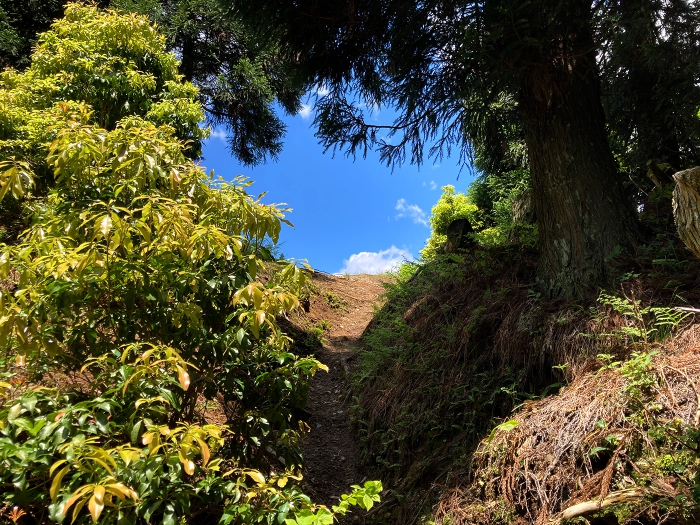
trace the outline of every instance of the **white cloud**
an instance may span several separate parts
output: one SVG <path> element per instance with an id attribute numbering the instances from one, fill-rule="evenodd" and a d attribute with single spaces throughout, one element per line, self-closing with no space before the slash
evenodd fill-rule
<path id="1" fill-rule="evenodd" d="M 298 113 L 303 119 L 308 119 L 311 115 L 312 108 L 311 105 L 307 104 L 302 104 L 300 109 Z"/>
<path id="2" fill-rule="evenodd" d="M 222 142 L 226 142 L 227 135 L 225 130 L 224 130 L 220 128 L 217 128 L 210 131 L 209 139 L 218 139 L 222 141 Z"/>
<path id="3" fill-rule="evenodd" d="M 395 208 L 399 213 L 395 217 L 396 219 L 403 218 L 408 218 L 412 219 L 414 223 L 423 225 L 429 227 L 428 221 L 426 217 L 426 213 L 417 205 L 413 204 L 408 204 L 404 198 L 402 198 L 397 201 Z"/>
<path id="4" fill-rule="evenodd" d="M 439 169 L 441 165 L 439 164 L 435 164 L 429 169 L 434 170 Z"/>
<path id="5" fill-rule="evenodd" d="M 324 85 L 319 85 L 316 90 L 316 94 L 321 97 L 325 96 L 329 94 L 329 89 Z"/>
<path id="6" fill-rule="evenodd" d="M 380 252 L 361 252 L 350 256 L 350 258 L 344 261 L 344 265 L 339 273 L 358 274 L 379 274 L 396 268 L 406 260 L 410 261 L 414 260 L 412 255 L 407 249 L 400 249 L 392 245 L 389 249 L 378 251 Z"/>
<path id="7" fill-rule="evenodd" d="M 438 186 L 437 185 L 435 182 L 436 181 L 430 181 L 430 189 L 432 190 L 436 190 Z"/>

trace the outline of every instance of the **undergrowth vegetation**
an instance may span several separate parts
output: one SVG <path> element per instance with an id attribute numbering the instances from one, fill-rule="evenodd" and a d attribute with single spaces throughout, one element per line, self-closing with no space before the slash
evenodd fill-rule
<path id="1" fill-rule="evenodd" d="M 700 519 L 699 496 L 698 404 L 696 380 L 700 367 L 696 349 L 699 343 L 697 326 L 693 326 L 673 341 L 652 352 L 633 352 L 628 360 L 611 363 L 605 355 L 600 357 L 601 368 L 581 376 L 559 395 L 529 405 L 516 413 L 513 419 L 496 427 L 489 438 L 480 443 L 474 455 L 475 469 L 471 483 L 453 489 L 443 496 L 437 511 L 436 522 L 456 524 L 543 523 L 552 518 L 579 523 L 696 523 Z"/>
<path id="2" fill-rule="evenodd" d="M 0 520 L 27 523 L 245 523 L 330 524 L 353 504 L 367 509 L 377 500 L 382 484 L 368 481 L 330 509 L 314 504 L 301 490 L 299 440 L 307 428 L 294 414 L 305 405 L 309 378 L 325 365 L 289 352 L 290 341 L 275 319 L 297 308 L 306 273 L 294 265 L 270 264 L 261 245 L 277 243 L 285 210 L 248 195 L 249 182 L 239 177 L 228 183 L 206 172 L 190 158 L 197 155 L 203 113 L 194 88 L 178 75 L 176 57 L 164 51 L 164 40 L 144 18 L 69 3 L 65 17 L 40 39 L 27 72 L 5 71 L 0 78 L 0 96 L 4 110 L 0 119 L 0 197 L 6 210 L 20 207 L 29 226 L 8 244 L 0 244 L 0 493 Z"/>
<path id="3" fill-rule="evenodd" d="M 387 484 L 396 509 L 389 522 L 414 523 L 418 516 L 441 523 L 547 523 L 569 507 L 596 498 L 607 503 L 602 510 L 579 507 L 578 520 L 614 519 L 620 521 L 693 523 L 696 519 L 698 466 L 697 421 L 700 399 L 695 393 L 699 362 L 693 350 L 698 344 L 693 311 L 678 309 L 700 301 L 697 278 L 699 265 L 668 229 L 667 218 L 646 224 L 652 230 L 651 241 L 632 258 L 610 256 L 618 270 L 609 287 L 595 296 L 569 301 L 547 299 L 537 292 L 536 253 L 518 243 L 487 247 L 477 245 L 465 253 L 437 254 L 429 261 L 404 265 L 387 289 L 387 301 L 365 333 L 355 383 L 355 418 L 365 444 L 365 460 Z"/>
<path id="4" fill-rule="evenodd" d="M 437 492 L 429 495 L 414 490 L 427 480 L 445 483 L 448 471 L 467 467 L 470 451 L 482 435 L 490 430 L 493 418 L 502 416 L 540 387 L 557 381 L 550 368 L 559 362 L 543 362 L 544 354 L 531 339 L 543 314 L 537 299 L 531 298 L 517 283 L 534 279 L 534 259 L 528 254 L 519 254 L 511 248 L 465 254 L 437 255 L 431 262 L 421 265 L 412 278 L 389 285 L 386 303 L 364 335 L 356 383 L 358 395 L 356 417 L 364 442 L 366 461 L 375 468 L 400 500 L 407 495 L 419 499 L 405 503 L 398 521 L 407 520 L 420 511 L 428 512 Z M 517 267 L 509 266 L 518 255 L 524 255 Z M 514 348 L 510 342 L 519 338 L 525 343 Z"/>

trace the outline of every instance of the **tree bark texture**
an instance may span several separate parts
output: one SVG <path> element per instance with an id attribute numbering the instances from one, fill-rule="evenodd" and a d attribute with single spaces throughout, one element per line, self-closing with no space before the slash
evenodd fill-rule
<path id="1" fill-rule="evenodd" d="M 696 167 L 678 172 L 673 175 L 676 185 L 673 195 L 673 213 L 679 236 L 688 248 L 692 251 L 695 256 L 700 257 L 700 167 Z"/>
<path id="2" fill-rule="evenodd" d="M 540 259 L 540 276 L 551 297 L 570 297 L 582 294 L 606 278 L 606 257 L 618 246 L 625 248 L 637 232 L 635 213 L 624 192 L 621 179 L 608 143 L 599 89 L 599 79 L 595 58 L 595 49 L 588 26 L 567 28 L 560 43 L 533 60 L 524 72 L 520 94 L 531 173 L 534 205 L 539 231 Z M 579 5 L 582 12 L 571 20 L 590 20 L 583 11 L 591 8 L 583 2 L 570 2 Z"/>

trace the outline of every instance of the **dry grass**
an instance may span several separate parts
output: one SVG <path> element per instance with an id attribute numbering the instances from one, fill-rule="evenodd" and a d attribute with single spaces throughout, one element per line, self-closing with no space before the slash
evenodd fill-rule
<path id="1" fill-rule="evenodd" d="M 416 523 L 421 515 L 429 515 L 439 495 L 438 521 L 450 516 L 454 523 L 494 523 L 499 512 L 504 516 L 502 523 L 545 523 L 569 504 L 618 488 L 619 472 L 608 467 L 626 459 L 620 456 L 592 458 L 587 454 L 612 432 L 632 432 L 624 426 L 625 406 L 611 402 L 611 394 L 623 387 L 623 378 L 614 370 L 591 376 L 596 354 L 607 353 L 620 360 L 649 346 L 625 336 L 611 336 L 636 322 L 597 302 L 597 295 L 573 301 L 549 300 L 536 294 L 536 253 L 503 250 L 485 254 L 466 254 L 465 261 L 425 266 L 408 284 L 389 292 L 389 300 L 365 332 L 362 366 L 356 385 L 358 400 L 356 417 L 365 440 L 365 460 L 387 486 L 402 495 L 390 504 L 393 508 L 392 523 Z M 619 263 L 629 275 L 611 291 L 647 305 L 700 304 L 700 274 L 698 261 L 683 262 L 682 271 L 652 262 L 652 256 Z M 523 402 L 518 427 L 510 433 L 498 433 L 489 448 L 482 443 L 496 421 L 510 419 L 514 406 Z M 697 410 L 692 392 L 670 368 L 659 369 L 678 390 L 676 398 L 683 410 Z M 657 349 L 678 359 L 693 347 L 694 329 L 687 329 L 672 343 Z M 549 385 L 565 381 L 570 383 L 559 396 L 536 402 L 527 399 L 543 394 Z M 473 513 L 476 507 L 486 509 L 483 520 Z M 566 364 L 566 378 L 553 366 Z M 669 412 L 668 418 L 681 417 L 680 412 Z M 594 426 L 605 419 L 607 429 Z M 689 318 L 681 328 L 693 322 Z"/>
<path id="2" fill-rule="evenodd" d="M 629 506 L 625 520 L 645 523 L 682 522 L 681 509 L 654 504 L 660 500 L 670 501 L 680 495 L 689 496 L 688 489 L 680 477 L 649 466 L 665 449 L 649 430 L 680 428 L 684 425 L 697 427 L 700 414 L 700 384 L 700 325 L 693 324 L 667 344 L 650 346 L 659 353 L 650 366 L 649 375 L 656 379 L 640 405 L 624 392 L 629 382 L 616 368 L 584 373 L 558 395 L 524 405 L 512 418 L 519 424 L 511 430 L 497 430 L 492 440 L 482 440 L 474 456 L 476 468 L 468 484 L 455 486 L 442 497 L 436 515 L 436 523 L 454 524 L 531 523 L 542 525 L 560 520 L 562 511 L 577 504 L 591 500 L 601 503 L 612 494 L 626 491 L 622 502 Z M 590 451 L 606 444 L 610 451 L 596 458 Z M 605 438 L 612 435 L 617 436 L 615 446 L 610 447 Z M 678 449 L 679 443 L 665 443 L 668 450 Z M 687 523 L 694 523 L 697 516 L 691 511 Z"/>

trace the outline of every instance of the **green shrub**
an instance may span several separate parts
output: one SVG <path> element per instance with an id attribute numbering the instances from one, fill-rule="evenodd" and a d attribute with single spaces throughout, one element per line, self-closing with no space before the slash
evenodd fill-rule
<path id="1" fill-rule="evenodd" d="M 446 235 L 447 229 L 452 222 L 459 219 L 468 219 L 473 228 L 477 228 L 481 225 L 481 221 L 478 208 L 472 203 L 467 195 L 463 193 L 455 193 L 455 188 L 451 185 L 447 185 L 442 188 L 443 194 L 431 211 L 430 222 L 432 231 L 431 236 L 427 241 L 425 247 L 420 251 L 422 260 L 432 260 L 445 243 L 447 239 Z"/>
<path id="2" fill-rule="evenodd" d="M 265 267 L 261 245 L 276 243 L 286 211 L 251 198 L 245 190 L 251 183 L 240 177 L 229 183 L 207 174 L 192 160 L 183 123 L 195 120 L 196 130 L 203 114 L 194 89 L 177 76 L 175 58 L 164 51 L 163 40 L 144 19 L 69 3 L 66 18 L 40 39 L 32 65 L 25 74 L 3 73 L 3 96 L 8 109 L 0 149 L 0 198 L 26 200 L 33 222 L 14 246 L 0 245 L 0 280 L 13 279 L 13 293 L 0 289 L 0 362 L 18 364 L 4 375 L 17 371 L 40 383 L 42 372 L 51 368 L 69 375 L 82 368 L 91 380 L 80 389 L 0 386 L 0 474 L 2 499 L 38 520 L 113 523 L 177 523 L 204 513 L 223 523 L 329 523 L 352 504 L 368 507 L 377 499 L 382 484 L 371 482 L 357 489 L 332 511 L 312 503 L 298 487 L 299 440 L 306 427 L 293 414 L 305 405 L 309 378 L 325 365 L 289 352 L 290 341 L 275 320 L 296 308 L 306 274 L 295 265 L 283 265 L 264 285 L 257 277 Z M 202 399 L 215 399 L 225 407 L 226 425 L 208 424 L 201 408 Z M 46 170 L 53 178 L 42 183 L 47 194 L 35 190 Z M 29 96 L 38 88 L 45 89 L 48 98 Z M 28 133 L 33 125 L 49 133 Z M 160 102 L 150 103 L 160 88 Z"/>
<path id="3" fill-rule="evenodd" d="M 326 302 L 330 308 L 336 310 L 343 309 L 347 307 L 347 302 L 340 297 L 336 294 L 330 291 L 325 291 L 323 295 Z"/>

